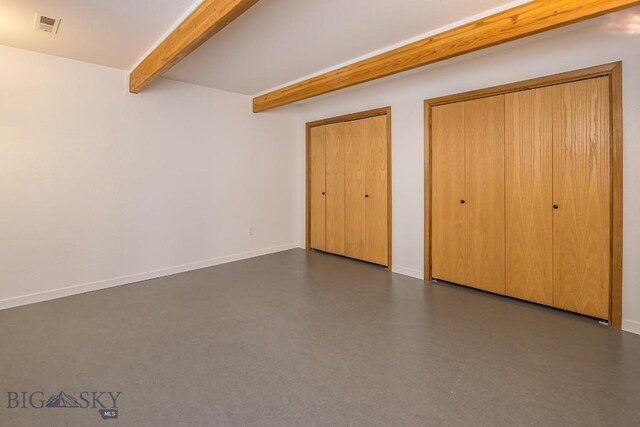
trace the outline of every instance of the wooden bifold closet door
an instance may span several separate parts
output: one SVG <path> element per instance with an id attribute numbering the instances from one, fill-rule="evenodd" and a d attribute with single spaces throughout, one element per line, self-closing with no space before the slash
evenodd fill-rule
<path id="1" fill-rule="evenodd" d="M 554 306 L 604 319 L 608 318 L 610 309 L 611 203 L 610 135 L 609 82 L 607 78 L 598 78 L 560 85 L 553 87 L 554 117 L 553 153 L 554 159 L 553 177 L 554 209 L 553 241 L 554 249 Z"/>
<path id="2" fill-rule="evenodd" d="M 492 292 L 505 294 L 505 239 L 504 192 L 504 95 L 465 102 L 465 153 L 466 175 L 466 283 L 471 286 Z"/>
<path id="3" fill-rule="evenodd" d="M 434 107 L 432 125 L 432 277 L 439 279 L 454 282 L 498 293 L 505 293 L 504 262 L 504 95 Z"/>
<path id="4" fill-rule="evenodd" d="M 345 147 L 345 123 L 330 124 L 326 126 L 326 239 L 325 250 L 329 252 L 341 255 L 345 255 Z"/>
<path id="5" fill-rule="evenodd" d="M 466 250 L 465 246 L 466 236 L 466 211 L 464 203 L 466 191 L 464 125 L 464 103 L 454 103 L 432 108 L 432 145 L 431 149 L 432 167 L 432 227 L 431 231 L 432 277 L 455 283 L 466 283 Z"/>
<path id="6" fill-rule="evenodd" d="M 388 119 L 386 115 L 371 117 L 312 127 L 310 131 L 309 153 L 310 201 L 310 247 L 329 252 L 387 266 L 389 254 L 388 222 L 389 218 L 388 205 Z"/>
<path id="7" fill-rule="evenodd" d="M 365 176 L 368 126 L 365 120 L 356 120 L 346 123 L 345 141 L 346 163 L 345 187 L 346 203 L 346 230 L 345 234 L 346 240 L 346 252 L 347 256 L 358 259 L 365 259 L 366 226 L 365 222 L 366 210 L 365 196 L 366 190 L 366 180 Z"/>
<path id="8" fill-rule="evenodd" d="M 506 220 L 506 293 L 510 296 L 549 305 L 553 304 L 553 260 L 552 229 L 553 211 L 552 182 L 553 88 L 548 87 L 507 94 L 505 100 L 505 134 Z"/>
<path id="9" fill-rule="evenodd" d="M 346 226 L 345 235 L 347 256 L 382 265 L 387 263 L 387 135 L 386 115 L 370 118 L 350 121 L 345 123 L 345 174 Z"/>
<path id="10" fill-rule="evenodd" d="M 506 109 L 507 207 L 507 295 L 605 319 L 609 317 L 611 233 L 610 164 L 610 132 L 609 87 L 607 78 L 596 78 L 544 88 L 524 91 L 507 95 Z"/>
<path id="11" fill-rule="evenodd" d="M 364 120 L 366 124 L 367 133 L 366 137 L 367 145 L 365 153 L 365 251 L 364 260 L 381 265 L 388 265 L 388 220 L 389 216 L 388 207 L 388 153 L 387 116 L 379 116 Z"/>

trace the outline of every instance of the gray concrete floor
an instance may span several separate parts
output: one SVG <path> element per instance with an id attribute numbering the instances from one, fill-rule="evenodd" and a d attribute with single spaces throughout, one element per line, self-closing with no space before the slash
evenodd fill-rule
<path id="1" fill-rule="evenodd" d="M 594 320 L 453 285 L 428 283 L 391 273 L 374 266 L 321 253 L 295 250 L 168 277 L 8 310 L 0 311 L 0 381 L 1 387 L 0 426 L 444 426 L 638 426 L 640 422 L 640 337 L 598 325 Z M 61 390 L 78 398 L 80 391 L 122 391 L 118 402 L 119 419 L 102 421 L 96 409 L 7 409 L 7 391 L 39 391 L 50 395 Z"/>

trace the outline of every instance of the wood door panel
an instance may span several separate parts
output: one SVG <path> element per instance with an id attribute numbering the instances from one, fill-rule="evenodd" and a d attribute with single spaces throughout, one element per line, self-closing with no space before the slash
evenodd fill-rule
<path id="1" fill-rule="evenodd" d="M 365 260 L 384 266 L 388 266 L 388 175 L 388 147 L 387 116 L 379 116 L 362 120 L 361 125 L 365 133 L 365 163 L 366 167 L 365 180 L 365 225 L 366 229 Z"/>
<path id="2" fill-rule="evenodd" d="M 325 167 L 326 159 L 325 155 L 326 141 L 326 128 L 322 126 L 310 128 L 310 196 L 310 247 L 319 250 L 326 250 L 325 243 L 326 220 L 325 209 L 325 194 L 326 190 L 325 183 Z"/>
<path id="3" fill-rule="evenodd" d="M 345 245 L 346 255 L 353 258 L 365 260 L 365 235 L 366 231 L 365 220 L 365 155 L 367 144 L 367 120 L 356 120 L 345 123 Z"/>
<path id="4" fill-rule="evenodd" d="M 344 142 L 345 132 L 345 123 L 342 123 L 326 125 L 326 246 L 326 251 L 341 255 L 345 255 L 345 146 Z"/>
<path id="5" fill-rule="evenodd" d="M 434 278 L 462 284 L 466 283 L 465 276 L 465 205 L 460 203 L 465 197 L 465 150 L 464 127 L 464 103 L 455 103 L 432 108 L 432 140 L 431 144 L 432 182 L 431 232 L 432 236 L 431 246 L 432 274 Z"/>
<path id="6" fill-rule="evenodd" d="M 609 103 L 609 84 L 607 78 L 598 78 L 554 86 L 554 169 L 553 182 L 554 202 L 560 207 L 554 210 L 553 234 L 554 238 L 554 306 L 604 319 L 609 319 L 610 284 L 611 230 L 611 200 L 610 139 L 611 129 Z"/>
<path id="7" fill-rule="evenodd" d="M 506 209 L 506 295 L 548 305 L 553 305 L 553 263 L 552 198 L 553 102 L 553 88 L 549 87 L 512 93 L 505 96 L 505 153 Z"/>
<path id="8" fill-rule="evenodd" d="M 466 285 L 501 294 L 505 294 L 505 192 L 504 169 L 504 95 L 490 97 L 464 102 L 466 185 Z"/>

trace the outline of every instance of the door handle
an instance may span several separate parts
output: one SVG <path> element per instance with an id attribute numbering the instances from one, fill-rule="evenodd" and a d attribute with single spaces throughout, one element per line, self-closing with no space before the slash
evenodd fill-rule
<path id="1" fill-rule="evenodd" d="M 557 209 L 555 210 L 559 209 L 559 205 L 558 204 L 554 204 L 553 207 L 553 209 Z"/>
<path id="2" fill-rule="evenodd" d="M 324 192 L 322 192 L 322 195 L 326 195 L 326 193 Z"/>
<path id="3" fill-rule="evenodd" d="M 460 203 L 460 204 L 464 204 L 467 202 L 465 200 L 461 200 Z"/>
<path id="4" fill-rule="evenodd" d="M 369 198 L 369 195 L 367 194 L 365 194 L 365 198 Z"/>

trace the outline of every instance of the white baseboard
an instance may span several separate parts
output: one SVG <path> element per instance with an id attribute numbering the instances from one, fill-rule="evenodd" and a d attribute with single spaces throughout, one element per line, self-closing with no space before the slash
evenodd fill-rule
<path id="1" fill-rule="evenodd" d="M 0 300 L 0 310 L 36 303 L 84 293 L 143 281 L 209 267 L 255 257 L 298 248 L 298 243 L 277 246 L 206 260 L 186 264 L 162 269 L 104 280 L 56 289 L 25 295 Z"/>
<path id="2" fill-rule="evenodd" d="M 622 330 L 636 334 L 640 335 L 640 322 L 629 320 L 623 320 L 622 323 Z"/>
<path id="3" fill-rule="evenodd" d="M 395 273 L 407 276 L 421 280 L 424 280 L 424 275 L 423 271 L 395 265 L 392 266 L 392 271 Z"/>

